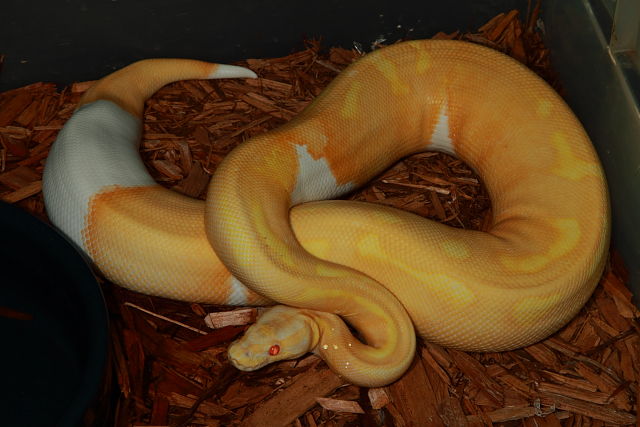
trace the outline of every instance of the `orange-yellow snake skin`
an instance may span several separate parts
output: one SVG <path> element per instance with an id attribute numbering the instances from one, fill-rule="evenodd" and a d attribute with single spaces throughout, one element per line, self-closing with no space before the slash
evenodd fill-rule
<path id="1" fill-rule="evenodd" d="M 415 352 L 415 333 L 434 343 L 471 351 L 500 351 L 533 344 L 559 329 L 577 313 L 590 296 L 604 268 L 609 239 L 610 220 L 607 188 L 601 165 L 584 129 L 559 96 L 536 75 L 505 55 L 480 46 L 454 41 L 410 41 L 379 49 L 357 61 L 341 73 L 314 102 L 288 124 L 241 144 L 223 161 L 211 181 L 206 202 L 194 200 L 158 186 L 149 176 L 137 154 L 144 101 L 167 82 L 196 78 L 256 77 L 245 68 L 183 60 L 147 60 L 136 63 L 100 80 L 82 97 L 81 105 L 62 130 L 47 160 L 44 179 L 45 200 L 50 219 L 92 259 L 96 267 L 111 281 L 138 291 L 176 299 L 237 305 L 281 303 L 268 311 L 229 350 L 229 358 L 239 369 L 252 370 L 276 361 L 315 351 L 339 374 L 359 386 L 380 386 L 394 381 L 407 369 Z M 464 160 L 482 176 L 492 200 L 493 222 L 488 232 L 455 229 L 394 209 L 359 202 L 325 201 L 357 188 L 403 156 L 427 150 L 445 151 Z M 355 339 L 344 320 L 359 332 Z"/>

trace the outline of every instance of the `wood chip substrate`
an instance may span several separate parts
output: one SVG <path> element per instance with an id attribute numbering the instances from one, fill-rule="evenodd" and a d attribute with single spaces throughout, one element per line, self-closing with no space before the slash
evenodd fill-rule
<path id="1" fill-rule="evenodd" d="M 368 389 L 346 384 L 315 356 L 279 363 L 249 374 L 235 370 L 226 359 L 226 347 L 253 322 L 261 309 L 221 307 L 178 302 L 137 294 L 104 281 L 111 322 L 111 376 L 117 386 L 109 424 L 117 426 L 473 426 L 611 426 L 636 424 L 640 370 L 640 332 L 637 309 L 625 284 L 626 272 L 614 249 L 598 289 L 576 319 L 547 340 L 514 352 L 474 354 L 447 349 L 420 341 L 414 363 L 402 379 L 387 387 Z M 209 180 L 217 165 L 232 148 L 253 136 L 282 125 L 303 109 L 338 73 L 361 54 L 357 49 L 322 49 L 317 41 L 309 41 L 305 49 L 282 58 L 248 60 L 242 63 L 255 71 L 261 78 L 247 81 L 186 81 L 164 87 L 147 103 L 141 153 L 151 174 L 162 185 L 190 196 L 202 198 Z M 47 221 L 41 194 L 42 172 L 50 146 L 91 82 L 82 82 L 59 91 L 52 83 L 37 83 L 0 94 L 0 197 Z M 424 153 L 403 160 L 351 198 L 394 206 L 457 227 L 484 230 L 491 222 L 490 202 L 479 178 L 463 162 L 442 154 Z M 462 39 L 491 46 L 517 58 L 542 76 L 561 92 L 549 62 L 549 57 L 536 27 L 537 9 L 523 19 L 516 11 L 500 14 L 474 33 L 436 34 L 436 38 Z"/>

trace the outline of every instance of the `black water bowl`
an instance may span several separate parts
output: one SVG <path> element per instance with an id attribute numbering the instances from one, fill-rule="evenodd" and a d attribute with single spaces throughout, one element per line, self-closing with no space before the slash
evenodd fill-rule
<path id="1" fill-rule="evenodd" d="M 85 414 L 95 412 L 98 394 L 105 391 L 108 325 L 105 303 L 99 286 L 86 262 L 69 242 L 50 226 L 16 207 L 0 202 L 0 338 L 0 412 L 3 426 L 75 426 L 86 425 Z"/>

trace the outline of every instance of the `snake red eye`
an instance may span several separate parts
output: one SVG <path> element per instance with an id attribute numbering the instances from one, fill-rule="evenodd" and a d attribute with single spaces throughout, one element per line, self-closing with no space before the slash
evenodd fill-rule
<path id="1" fill-rule="evenodd" d="M 280 346 L 278 345 L 272 345 L 269 350 L 269 354 L 272 356 L 279 354 L 280 350 Z"/>

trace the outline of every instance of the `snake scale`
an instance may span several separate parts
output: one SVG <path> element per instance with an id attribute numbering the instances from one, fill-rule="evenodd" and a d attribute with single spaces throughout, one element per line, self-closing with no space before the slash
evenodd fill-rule
<path id="1" fill-rule="evenodd" d="M 320 355 L 334 371 L 356 385 L 381 386 L 401 377 L 414 356 L 417 335 L 441 345 L 472 351 L 500 351 L 529 345 L 548 336 L 569 321 L 589 298 L 603 270 L 609 242 L 610 219 L 607 186 L 597 155 L 580 123 L 557 94 L 525 66 L 498 52 L 466 42 L 421 40 L 400 43 L 371 52 L 345 69 L 308 107 L 287 124 L 242 143 L 225 158 L 212 178 L 205 203 L 162 188 L 148 174 L 138 154 L 145 100 L 166 83 L 186 79 L 257 77 L 245 68 L 189 60 L 161 59 L 139 61 L 102 79 L 83 95 L 79 106 L 60 133 L 45 164 L 44 195 L 50 220 L 90 257 L 96 267 L 111 281 L 141 292 L 175 299 L 234 305 L 279 305 L 267 310 L 227 352 L 232 363 L 242 370 L 254 370 L 274 361 L 297 357 L 311 350 Z M 488 232 L 455 229 L 395 209 L 359 202 L 330 200 L 359 187 L 400 158 L 430 149 L 450 153 L 470 164 L 484 180 L 492 201 L 493 219 Z"/>

